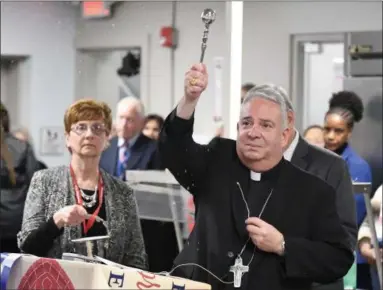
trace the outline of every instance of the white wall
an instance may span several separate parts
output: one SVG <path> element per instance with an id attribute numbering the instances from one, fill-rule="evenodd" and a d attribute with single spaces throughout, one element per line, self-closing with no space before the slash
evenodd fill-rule
<path id="1" fill-rule="evenodd" d="M 75 92 L 76 90 L 75 97 L 76 99 L 89 98 L 93 97 L 97 95 L 97 85 L 95 85 L 97 78 L 97 67 L 98 61 L 96 57 L 90 53 L 83 51 L 77 51 L 76 56 L 76 62 L 75 85 Z"/>
<path id="2" fill-rule="evenodd" d="M 117 71 L 122 65 L 122 60 L 129 50 L 102 50 L 100 51 L 95 51 L 79 52 L 77 56 L 77 64 L 78 70 L 76 80 L 77 99 L 84 98 L 92 98 L 104 101 L 111 107 L 114 117 L 116 107 L 121 95 L 120 89 L 124 94 L 121 96 L 140 96 L 140 75 L 127 78 L 123 78 L 118 75 Z"/>
<path id="3" fill-rule="evenodd" d="M 242 76 L 243 82 L 249 81 L 257 83 L 270 82 L 280 84 L 289 90 L 290 74 L 290 35 L 297 33 L 314 33 L 374 30 L 381 29 L 382 14 L 381 3 L 361 2 L 273 2 L 245 2 L 244 8 L 243 72 Z M 131 2 L 119 5 L 115 14 L 111 20 L 95 21 L 79 21 L 76 43 L 77 48 L 121 48 L 139 45 L 142 49 L 142 64 L 141 87 L 142 98 L 149 112 L 155 112 L 166 115 L 173 106 L 170 96 L 170 51 L 159 46 L 159 31 L 161 26 L 169 25 L 171 20 L 171 2 Z M 178 98 L 182 96 L 184 73 L 190 65 L 198 60 L 200 49 L 200 43 L 203 27 L 199 16 L 204 8 L 211 7 L 217 11 L 217 19 L 211 28 L 206 57 L 207 66 L 213 68 L 212 59 L 216 56 L 224 56 L 228 65 L 228 36 L 226 32 L 227 13 L 224 2 L 177 2 L 177 25 L 180 31 L 180 43 L 176 52 L 175 83 L 175 92 Z M 213 95 L 214 91 L 212 83 L 203 96 L 196 112 L 196 133 L 211 135 L 215 129 L 211 121 L 214 106 Z M 228 80 L 226 76 L 223 91 L 225 95 L 223 103 L 225 126 L 228 129 L 228 99 Z M 214 78 L 214 72 L 210 69 L 210 77 Z"/>
<path id="4" fill-rule="evenodd" d="M 24 127 L 29 123 L 29 110 L 28 106 L 29 102 L 30 61 L 28 58 L 18 57 L 11 57 L 3 61 L 1 65 L 1 100 L 9 112 L 10 118 L 10 130 L 12 130 Z"/>
<path id="5" fill-rule="evenodd" d="M 325 114 L 329 107 L 328 102 L 334 92 L 340 92 L 343 88 L 343 63 L 338 63 L 334 61 L 344 59 L 344 43 L 329 43 L 327 44 L 323 44 L 323 50 L 319 53 L 305 55 L 306 61 L 306 68 L 304 78 L 305 88 L 305 101 L 306 103 L 304 109 L 305 115 L 303 128 L 315 124 L 322 125 L 323 123 Z M 340 73 L 338 70 L 340 67 Z"/>
<path id="6" fill-rule="evenodd" d="M 96 57 L 98 61 L 97 66 L 97 83 L 95 84 L 97 88 L 97 99 L 102 100 L 108 103 L 112 110 L 115 117 L 115 109 L 120 97 L 120 87 L 124 88 L 126 87 L 121 79 L 116 72 L 119 67 L 121 67 L 122 59 L 127 52 L 125 51 L 115 51 L 113 52 L 107 52 L 97 53 L 97 57 Z"/>
<path id="7" fill-rule="evenodd" d="M 338 32 L 373 30 L 382 30 L 382 1 L 373 2 L 361 1 L 353 2 L 349 1 L 345 2 L 293 2 L 288 2 L 245 2 L 244 7 L 243 63 L 243 80 L 258 83 L 272 82 L 289 89 L 290 73 L 290 35 L 300 33 L 315 33 Z"/>
<path id="8" fill-rule="evenodd" d="M 113 18 L 108 20 L 87 20 L 79 19 L 79 8 L 65 3 L 42 2 L 1 2 L 1 53 L 9 55 L 22 55 L 31 56 L 23 65 L 22 95 L 19 120 L 29 128 L 38 150 L 39 142 L 39 128 L 46 125 L 61 126 L 64 112 L 74 99 L 84 93 L 79 87 L 74 87 L 80 72 L 90 68 L 81 68 L 75 54 L 75 49 L 120 48 L 138 46 L 142 48 L 141 94 L 149 112 L 156 112 L 165 116 L 176 105 L 171 101 L 170 50 L 160 47 L 160 27 L 171 25 L 171 2 L 131 2 L 119 4 Z M 245 2 L 244 7 L 243 81 L 252 81 L 256 83 L 269 82 L 277 83 L 289 88 L 289 55 L 290 35 L 294 33 L 307 33 L 373 30 L 381 29 L 382 14 L 381 3 L 357 2 L 305 2 Z M 225 2 L 182 2 L 177 3 L 177 13 L 176 25 L 180 31 L 179 46 L 176 51 L 175 84 L 175 92 L 178 100 L 183 94 L 183 82 L 184 74 L 188 67 L 199 60 L 201 39 L 203 30 L 200 14 L 204 8 L 211 7 L 217 11 L 217 20 L 211 27 L 205 60 L 209 68 L 213 67 L 212 59 L 217 56 L 224 56 L 226 66 L 229 60 L 228 55 L 227 14 Z M 214 103 L 212 82 L 202 98 L 196 113 L 196 133 L 211 135 L 215 129 L 212 123 Z M 224 98 L 223 102 L 225 127 L 228 128 L 229 83 L 226 75 L 223 88 Z M 50 165 L 66 163 L 68 159 L 66 154 L 64 157 L 42 157 Z M 214 72 L 210 69 L 210 77 L 214 78 Z M 87 78 L 90 83 L 93 78 L 90 74 Z"/>
<path id="9" fill-rule="evenodd" d="M 1 2 L 1 55 L 18 55 L 29 56 L 29 60 L 24 63 L 23 72 L 29 76 L 20 78 L 20 88 L 26 92 L 25 98 L 20 100 L 19 108 L 23 118 L 22 126 L 26 126 L 30 131 L 35 144 L 36 154 L 50 166 L 65 164 L 69 161 L 67 152 L 64 156 L 53 157 L 39 156 L 39 132 L 41 127 L 50 125 L 55 126 L 63 126 L 63 117 L 65 110 L 74 100 L 74 83 L 75 59 L 74 40 L 76 19 L 74 7 L 65 3 L 39 2 Z"/>
<path id="10" fill-rule="evenodd" d="M 119 4 L 112 19 L 99 21 L 79 20 L 77 29 L 76 42 L 76 47 L 81 49 L 108 48 L 126 48 L 138 45 L 142 49 L 141 62 L 141 98 L 144 102 L 148 112 L 155 112 L 166 116 L 175 105 L 171 99 L 171 81 L 170 50 L 160 46 L 160 27 L 171 25 L 171 2 L 131 2 Z M 204 27 L 200 17 L 202 11 L 207 7 L 215 9 L 217 13 L 217 20 L 211 27 L 205 59 L 208 67 L 213 67 L 212 59 L 216 56 L 227 57 L 225 30 L 225 2 L 187 3 L 177 3 L 177 13 L 176 26 L 180 30 L 179 41 L 179 46 L 176 51 L 175 60 L 175 92 L 178 100 L 183 95 L 183 82 L 184 74 L 191 65 L 199 61 L 201 40 Z M 212 84 L 202 98 L 196 113 L 196 124 L 195 129 L 196 133 L 212 135 L 215 131 L 212 121 L 214 102 Z M 228 109 L 223 113 L 228 117 Z"/>
<path id="11" fill-rule="evenodd" d="M 1 73 L 1 79 L 2 77 L 1 84 L 2 88 L 1 89 L 1 101 L 6 107 L 11 118 L 10 120 L 11 130 L 19 126 L 20 122 L 19 114 L 18 100 L 20 97 L 18 92 L 19 90 L 19 79 L 20 71 L 19 66 L 17 61 L 8 61 L 6 64 L 2 64 Z"/>

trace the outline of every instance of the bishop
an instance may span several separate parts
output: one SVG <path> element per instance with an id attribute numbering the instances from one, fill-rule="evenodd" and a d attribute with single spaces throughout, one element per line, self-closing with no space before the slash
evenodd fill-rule
<path id="1" fill-rule="evenodd" d="M 287 143 L 288 128 L 286 93 L 282 88 L 272 85 L 256 86 L 248 92 L 241 106 L 238 128 L 237 141 L 216 137 L 207 145 L 196 144 L 193 139 L 194 113 L 201 94 L 207 88 L 208 78 L 206 66 L 200 63 L 191 67 L 185 76 L 184 94 L 177 106 L 167 117 L 160 136 L 159 149 L 165 167 L 169 169 L 181 185 L 194 196 L 196 215 L 195 225 L 187 245 L 175 260 L 176 269 L 174 275 L 208 283 L 216 290 L 240 286 L 242 290 L 259 290 L 310 289 L 313 282 L 327 283 L 341 278 L 347 273 L 354 260 L 353 251 L 348 241 L 348 236 L 341 224 L 336 209 L 335 190 L 324 181 L 294 166 L 283 158 L 283 149 Z M 187 263 L 197 264 L 201 267 L 181 266 Z M 239 254 L 242 260 L 235 261 Z"/>

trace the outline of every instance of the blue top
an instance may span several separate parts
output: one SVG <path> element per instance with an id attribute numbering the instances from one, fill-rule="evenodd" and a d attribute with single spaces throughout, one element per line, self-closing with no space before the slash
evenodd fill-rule
<path id="1" fill-rule="evenodd" d="M 371 169 L 368 163 L 361 157 L 348 145 L 343 152 L 341 156 L 344 159 L 348 166 L 349 172 L 353 182 L 372 182 L 372 178 Z M 366 215 L 366 207 L 364 199 L 363 194 L 355 194 L 354 196 L 356 204 L 357 222 L 358 228 L 362 223 Z M 366 260 L 362 257 L 357 250 L 357 263 L 366 263 Z"/>

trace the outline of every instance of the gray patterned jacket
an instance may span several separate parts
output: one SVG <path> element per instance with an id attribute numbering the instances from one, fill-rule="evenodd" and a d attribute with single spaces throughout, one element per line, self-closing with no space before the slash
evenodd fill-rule
<path id="1" fill-rule="evenodd" d="M 108 248 L 105 254 L 105 258 L 117 263 L 134 267 L 147 269 L 147 261 L 143 239 L 137 211 L 136 202 L 133 191 L 124 183 L 101 170 L 102 177 L 104 182 L 104 198 L 108 228 L 110 237 Z M 23 243 L 30 233 L 52 217 L 55 212 L 64 207 L 70 205 L 75 204 L 75 194 L 68 166 L 61 166 L 40 171 L 35 173 L 32 179 L 25 204 L 22 228 L 18 235 L 18 242 L 21 249 L 23 248 Z M 74 245 L 71 240 L 81 238 L 82 231 L 80 226 L 65 228 L 63 234 L 55 240 L 53 246 L 48 253 L 48 257 L 61 259 L 63 252 L 71 253 L 75 252 L 81 254 L 86 255 L 86 251 L 85 246 Z"/>

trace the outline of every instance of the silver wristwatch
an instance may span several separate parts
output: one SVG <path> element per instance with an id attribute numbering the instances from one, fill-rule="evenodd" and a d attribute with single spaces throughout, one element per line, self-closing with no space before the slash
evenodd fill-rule
<path id="1" fill-rule="evenodd" d="M 285 241 L 284 238 L 281 244 L 282 251 L 281 252 L 281 256 L 284 256 L 285 254 Z"/>

